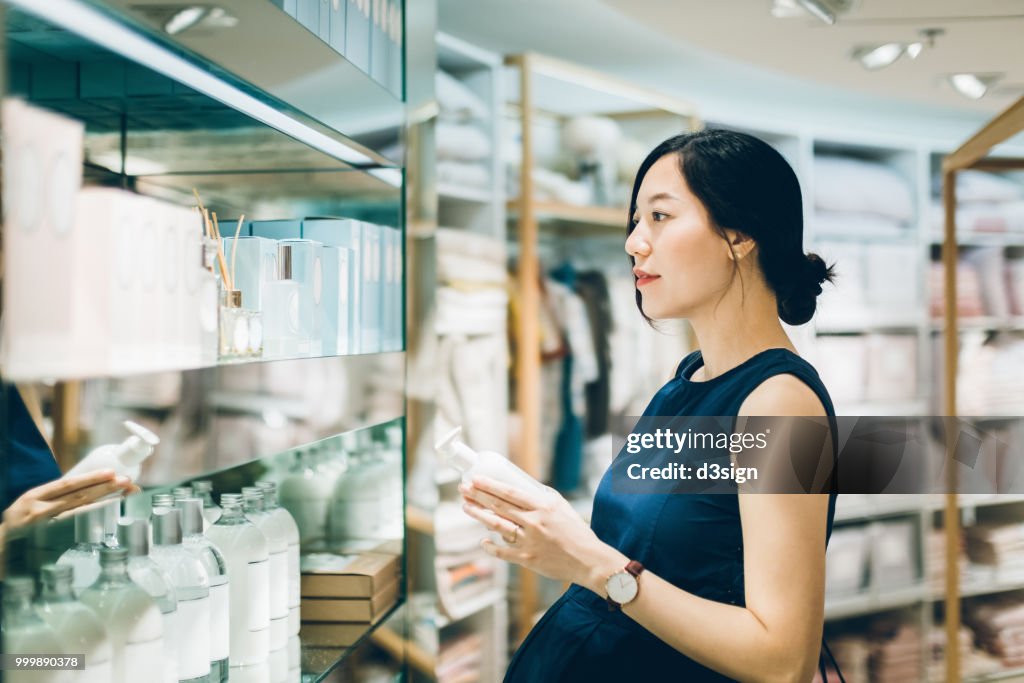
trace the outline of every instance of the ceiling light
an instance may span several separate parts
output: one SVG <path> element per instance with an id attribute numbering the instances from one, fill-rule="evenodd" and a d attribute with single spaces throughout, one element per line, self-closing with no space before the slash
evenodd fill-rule
<path id="1" fill-rule="evenodd" d="M 920 42 L 915 42 L 906 46 L 905 50 L 907 55 L 911 59 L 916 59 L 922 52 L 924 47 L 924 43 Z"/>
<path id="2" fill-rule="evenodd" d="M 857 0 L 773 0 L 772 4 L 771 13 L 775 18 L 796 18 L 805 17 L 808 13 L 829 25 L 834 25 L 839 17 L 851 11 Z"/>
<path id="3" fill-rule="evenodd" d="M 994 84 L 1003 78 L 1005 74 L 999 73 L 990 73 L 986 74 L 972 73 L 959 73 L 957 74 L 951 74 L 948 78 L 952 86 L 962 95 L 971 99 L 979 99 L 983 97 Z"/>
<path id="4" fill-rule="evenodd" d="M 871 70 L 883 68 L 892 64 L 904 53 L 906 47 L 903 43 L 893 42 L 880 45 L 856 47 L 851 56 L 862 64 L 864 68 Z"/>
<path id="5" fill-rule="evenodd" d="M 820 0 L 797 0 L 797 3 L 809 13 L 816 17 L 828 25 L 833 25 L 836 21 L 836 15 L 832 8 L 828 7 L 825 3 Z"/>
<path id="6" fill-rule="evenodd" d="M 164 26 L 166 32 L 170 35 L 176 35 L 198 24 L 208 13 L 208 8 L 200 6 L 189 6 L 178 11 L 167 20 Z"/>

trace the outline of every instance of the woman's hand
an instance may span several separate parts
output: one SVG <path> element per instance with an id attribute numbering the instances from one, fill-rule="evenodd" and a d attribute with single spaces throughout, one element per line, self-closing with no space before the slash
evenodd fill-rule
<path id="1" fill-rule="evenodd" d="M 28 490 L 3 511 L 3 524 L 8 530 L 27 525 L 40 520 L 52 518 L 70 510 L 92 503 L 113 493 L 131 494 L 140 490 L 127 476 L 119 476 L 112 470 L 101 470 L 72 476 L 66 476 Z"/>
<path id="2" fill-rule="evenodd" d="M 564 498 L 550 487 L 545 495 L 515 488 L 488 477 L 475 477 L 471 485 L 461 484 L 459 489 L 465 499 L 464 510 L 491 530 L 500 534 L 509 546 L 501 546 L 488 539 L 482 540 L 482 546 L 489 554 L 517 564 L 549 578 L 583 585 L 603 595 L 603 580 L 629 561 L 623 555 L 598 539 L 590 527 Z"/>

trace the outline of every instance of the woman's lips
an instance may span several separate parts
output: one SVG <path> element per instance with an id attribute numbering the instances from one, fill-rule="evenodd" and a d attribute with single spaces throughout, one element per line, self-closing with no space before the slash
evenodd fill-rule
<path id="1" fill-rule="evenodd" d="M 642 287 L 646 285 L 651 283 L 660 278 L 660 276 L 654 275 L 649 275 L 646 274 L 637 276 L 636 283 L 637 287 Z"/>

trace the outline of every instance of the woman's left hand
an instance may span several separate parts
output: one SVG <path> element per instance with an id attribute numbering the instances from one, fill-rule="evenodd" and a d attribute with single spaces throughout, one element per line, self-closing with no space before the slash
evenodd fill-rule
<path id="1" fill-rule="evenodd" d="M 483 523 L 487 528 L 500 534 L 508 545 L 501 546 L 488 539 L 483 540 L 481 545 L 491 555 L 517 564 L 549 578 L 591 587 L 595 575 L 601 575 L 604 567 L 615 567 L 624 556 L 600 540 L 567 500 L 550 487 L 545 494 L 518 489 L 491 478 L 480 476 L 473 479 L 471 485 L 461 484 L 459 489 L 466 501 L 464 508 L 466 513 Z"/>

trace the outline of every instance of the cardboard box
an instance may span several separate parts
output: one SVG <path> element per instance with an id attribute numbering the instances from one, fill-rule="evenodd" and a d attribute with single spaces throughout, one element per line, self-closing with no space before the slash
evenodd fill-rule
<path id="1" fill-rule="evenodd" d="M 382 588 L 378 593 L 371 598 L 303 598 L 301 605 L 301 617 L 303 622 L 355 622 L 368 624 L 374 622 L 394 604 L 399 594 L 399 581 L 396 579 Z"/>
<path id="2" fill-rule="evenodd" d="M 303 646 L 326 647 L 347 647 L 355 644 L 368 630 L 372 624 L 364 623 L 307 623 L 303 622 L 299 633 Z"/>
<path id="3" fill-rule="evenodd" d="M 301 595 L 305 598 L 370 598 L 381 592 L 389 584 L 397 581 L 400 567 L 398 555 L 373 552 L 367 552 L 359 555 L 346 557 L 338 556 L 338 564 L 312 570 L 308 570 L 305 560 L 301 577 Z"/>

